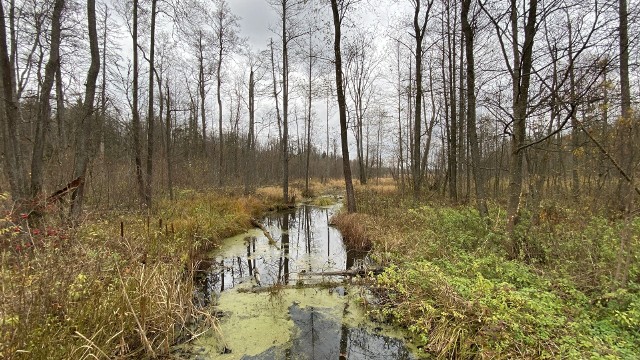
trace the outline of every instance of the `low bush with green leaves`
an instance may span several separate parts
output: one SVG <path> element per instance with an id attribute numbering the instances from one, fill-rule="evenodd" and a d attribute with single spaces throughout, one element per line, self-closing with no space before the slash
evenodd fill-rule
<path id="1" fill-rule="evenodd" d="M 374 239 L 373 256 L 388 266 L 383 274 L 375 279 L 372 286 L 379 302 L 371 308 L 371 314 L 379 319 L 401 325 L 413 334 L 413 339 L 426 353 L 440 358 L 543 359 L 567 358 L 572 359 L 635 359 L 640 352 L 640 290 L 637 284 L 637 260 L 630 265 L 628 286 L 617 290 L 613 278 L 616 267 L 618 245 L 625 225 L 622 221 L 607 220 L 596 214 L 585 216 L 569 209 L 554 211 L 553 216 L 544 213 L 535 226 L 527 214 L 521 223 L 522 239 L 540 250 L 537 258 L 507 259 L 504 249 L 508 239 L 499 207 L 490 215 L 491 221 L 481 218 L 475 210 L 468 207 L 427 206 L 406 203 L 409 209 L 390 205 L 391 200 L 378 197 L 367 201 L 362 209 L 376 218 L 371 222 L 384 224 L 384 228 L 370 227 L 368 237 Z M 631 253 L 638 254 L 638 227 L 635 221 Z"/>

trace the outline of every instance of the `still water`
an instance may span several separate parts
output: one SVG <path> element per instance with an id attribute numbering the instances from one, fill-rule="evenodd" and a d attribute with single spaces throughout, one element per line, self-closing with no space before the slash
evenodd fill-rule
<path id="1" fill-rule="evenodd" d="M 205 304 L 214 304 L 219 318 L 217 329 L 193 342 L 192 359 L 409 359 L 415 358 L 407 348 L 400 334 L 369 321 L 362 306 L 358 303 L 363 289 L 347 284 L 347 280 L 335 274 L 362 263 L 362 256 L 346 251 L 339 231 L 328 224 L 332 216 L 341 206 L 317 207 L 302 205 L 291 211 L 268 216 L 261 221 L 269 236 L 258 228 L 228 239 L 214 253 L 200 280 L 202 285 L 201 301 Z"/>

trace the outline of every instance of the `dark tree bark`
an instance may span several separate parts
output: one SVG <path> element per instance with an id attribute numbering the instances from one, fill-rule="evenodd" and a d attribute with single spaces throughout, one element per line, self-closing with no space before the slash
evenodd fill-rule
<path id="1" fill-rule="evenodd" d="M 167 172 L 167 184 L 169 192 L 170 200 L 174 200 L 173 187 L 173 160 L 172 137 L 172 128 L 171 105 L 171 97 L 169 83 L 167 82 L 165 86 L 166 92 L 166 104 L 165 133 L 165 140 Z"/>
<path id="2" fill-rule="evenodd" d="M 282 92 L 283 92 L 282 99 L 283 106 L 282 117 L 283 132 L 282 137 L 282 155 L 283 177 L 283 200 L 286 204 L 289 200 L 289 155 L 288 132 L 288 82 L 289 73 L 288 54 L 288 45 L 289 39 L 287 31 L 287 1 L 283 0 L 282 3 L 282 60 L 283 65 Z"/>
<path id="3" fill-rule="evenodd" d="M 246 196 L 251 193 L 253 185 L 252 179 L 254 175 L 256 166 L 255 165 L 255 122 L 255 78 L 253 64 L 250 70 L 248 103 L 249 113 L 249 126 L 247 139 L 245 173 L 245 187 L 244 192 Z"/>
<path id="4" fill-rule="evenodd" d="M 529 89 L 531 74 L 534 39 L 537 29 L 536 23 L 538 0 L 530 0 L 527 21 L 525 25 L 524 42 L 522 46 L 522 52 L 520 52 L 518 38 L 518 27 L 517 0 L 511 0 L 511 24 L 513 40 L 513 64 L 511 72 L 513 91 L 513 132 L 511 144 L 510 180 L 508 190 L 509 197 L 507 211 L 508 222 L 507 226 L 512 242 L 509 253 L 511 257 L 518 257 L 521 249 L 520 241 L 514 231 L 519 221 L 521 197 L 523 181 L 524 149 L 520 148 L 525 144 L 526 130 L 526 118 L 529 99 Z"/>
<path id="5" fill-rule="evenodd" d="M 61 16 L 65 5 L 65 0 L 56 0 L 52 14 L 51 25 L 51 38 L 50 43 L 49 58 L 45 67 L 44 79 L 40 89 L 38 111 L 32 157 L 31 168 L 31 187 L 30 189 L 31 197 L 36 198 L 40 196 L 42 191 L 44 176 L 43 172 L 44 164 L 43 157 L 50 126 L 51 110 L 50 98 L 55 78 L 56 71 L 60 65 Z"/>
<path id="6" fill-rule="evenodd" d="M 342 18 L 338 4 L 338 0 L 331 0 L 334 29 L 334 43 L 335 65 L 335 72 L 337 96 L 339 108 L 340 127 L 341 133 L 340 132 L 343 161 L 343 173 L 345 181 L 347 204 L 347 210 L 350 212 L 356 212 L 357 210 L 352 178 L 349 156 L 349 151 L 347 135 L 347 130 L 346 99 L 344 95 L 341 50 L 341 26 Z"/>
<path id="7" fill-rule="evenodd" d="M 459 159 L 458 146 L 458 132 L 459 122 L 457 118 L 456 79 L 456 40 L 451 31 L 447 31 L 448 65 L 448 80 L 450 127 L 450 142 L 449 165 L 449 188 L 451 201 L 458 201 L 458 163 Z M 452 25 L 450 15 L 451 11 L 449 2 L 447 2 L 447 27 L 455 29 L 457 16 L 454 8 L 454 20 Z"/>
<path id="8" fill-rule="evenodd" d="M 27 182 L 27 177 L 24 167 L 19 143 L 20 133 L 18 125 L 19 105 L 17 101 L 16 90 L 13 72 L 15 68 L 8 52 L 4 8 L 2 3 L 0 3 L 0 75 L 2 79 L 3 103 L 0 109 L 4 110 L 0 117 L 4 120 L 2 124 L 2 131 L 4 147 L 5 171 L 10 184 L 12 199 L 17 202 L 24 200 L 28 193 Z M 14 50 L 16 46 L 12 44 Z M 9 19 L 13 19 L 12 15 Z"/>
<path id="9" fill-rule="evenodd" d="M 149 80 L 148 111 L 147 143 L 146 176 L 144 197 L 144 201 L 147 208 L 151 208 L 152 204 L 152 198 L 153 158 L 155 141 L 154 138 L 155 125 L 154 110 L 154 76 L 155 66 L 154 62 L 155 44 L 155 32 L 156 14 L 157 0 L 152 0 L 151 25 L 151 31 L 149 57 Z"/>
<path id="10" fill-rule="evenodd" d="M 477 133 L 476 114 L 475 74 L 474 43 L 475 33 L 469 22 L 469 15 L 471 0 L 463 0 L 461 15 L 462 25 L 465 41 L 467 88 L 467 135 L 469 139 L 472 167 L 472 173 L 474 178 L 477 208 L 482 217 L 488 217 L 488 211 L 486 202 L 485 185 L 484 175 L 481 168 L 481 158 Z"/>
<path id="11" fill-rule="evenodd" d="M 421 157 L 422 109 L 423 89 L 422 85 L 423 73 L 422 69 L 423 51 L 422 45 L 431 8 L 433 4 L 433 0 L 427 2 L 427 6 L 422 23 L 420 23 L 421 0 L 414 0 L 414 13 L 413 24 L 414 32 L 413 36 L 416 42 L 415 53 L 416 79 L 415 111 L 414 118 L 414 136 L 412 154 L 411 152 L 413 190 L 414 198 L 418 198 L 421 192 L 422 180 L 423 176 L 421 169 Z"/>
<path id="12" fill-rule="evenodd" d="M 629 72 L 629 46 L 628 23 L 628 13 L 627 0 L 619 0 L 619 39 L 620 61 L 620 69 L 621 103 L 621 113 L 624 118 L 630 116 L 631 102 Z"/>
<path id="13" fill-rule="evenodd" d="M 95 0 L 87 0 L 88 29 L 90 44 L 91 63 L 87 75 L 85 86 L 85 96 L 83 106 L 83 115 L 80 123 L 77 128 L 76 143 L 75 165 L 73 178 L 81 180 L 79 185 L 72 194 L 72 204 L 71 211 L 72 219 L 76 220 L 81 213 L 84 199 L 84 189 L 86 182 L 86 175 L 91 153 L 90 148 L 91 134 L 95 127 L 94 104 L 97 78 L 100 70 L 100 56 L 96 25 L 96 19 Z"/>
<path id="14" fill-rule="evenodd" d="M 56 85 L 56 107 L 57 105 L 56 113 L 57 133 L 61 148 L 66 148 L 67 144 L 67 134 L 64 122 L 65 106 L 65 96 L 63 86 L 61 67 L 60 60 L 56 71 L 55 87 Z"/>
<path id="15" fill-rule="evenodd" d="M 139 195 L 143 201 L 145 198 L 145 186 L 142 168 L 141 142 L 140 144 L 141 129 L 139 109 L 139 75 L 138 52 L 138 0 L 133 0 L 133 32 L 132 36 L 133 44 L 133 73 L 132 102 L 132 124 L 134 156 L 136 178 Z"/>

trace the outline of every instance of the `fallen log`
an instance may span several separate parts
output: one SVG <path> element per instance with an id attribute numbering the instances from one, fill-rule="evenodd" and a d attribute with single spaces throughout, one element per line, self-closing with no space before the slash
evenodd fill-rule
<path id="1" fill-rule="evenodd" d="M 314 272 L 300 272 L 300 275 L 323 276 L 360 276 L 379 275 L 384 271 L 384 267 L 374 267 L 370 268 L 360 268 L 352 269 L 341 271 Z"/>
<path id="2" fill-rule="evenodd" d="M 319 283 L 301 283 L 289 285 L 285 285 L 279 284 L 280 285 L 262 286 L 256 286 L 249 288 L 242 288 L 237 291 L 243 293 L 251 293 L 255 294 L 276 292 L 282 290 L 307 289 L 330 289 L 334 288 L 343 284 L 342 282 L 335 282 L 324 281 Z"/>
<path id="3" fill-rule="evenodd" d="M 260 229 L 268 240 L 270 245 L 276 246 L 277 243 L 269 232 L 264 225 L 254 218 L 251 218 L 251 224 L 256 227 Z"/>

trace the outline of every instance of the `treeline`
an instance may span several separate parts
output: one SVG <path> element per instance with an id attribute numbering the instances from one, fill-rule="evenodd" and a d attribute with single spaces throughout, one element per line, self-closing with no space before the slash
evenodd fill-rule
<path id="1" fill-rule="evenodd" d="M 638 43 L 638 2 L 623 0 L 574 1 L 418 0 L 373 4 L 352 0 L 330 1 L 268 0 L 272 21 L 269 41 L 257 48 L 250 38 L 242 37 L 241 21 L 227 0 L 187 0 L 177 1 L 137 0 L 113 4 L 64 0 L 42 1 L 4 0 L 1 37 L 3 89 L 2 119 L 5 186 L 16 200 L 42 199 L 79 177 L 93 189 L 114 187 L 114 178 L 123 179 L 118 195 L 151 207 L 155 194 L 171 194 L 173 187 L 241 185 L 249 192 L 256 184 L 280 182 L 287 201 L 289 180 L 343 176 L 350 185 L 350 172 L 363 185 L 371 176 L 392 175 L 405 193 L 420 198 L 438 193 L 455 202 L 475 201 L 481 214 L 487 215 L 489 200 L 505 202 L 510 232 L 517 226 L 523 207 L 535 213 L 546 200 L 563 199 L 632 214 L 638 154 L 638 120 L 633 108 L 638 89 L 636 76 Z M 512 254 L 518 254 L 520 245 L 514 241 Z"/>

